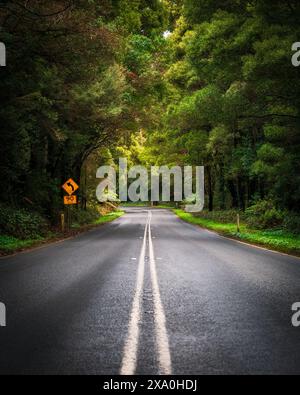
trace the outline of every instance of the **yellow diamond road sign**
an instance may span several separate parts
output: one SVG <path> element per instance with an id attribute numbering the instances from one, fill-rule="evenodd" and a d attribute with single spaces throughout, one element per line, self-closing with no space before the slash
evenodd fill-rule
<path id="1" fill-rule="evenodd" d="M 76 182 L 72 179 L 69 179 L 62 187 L 70 196 L 76 191 L 80 188 L 79 187 Z"/>

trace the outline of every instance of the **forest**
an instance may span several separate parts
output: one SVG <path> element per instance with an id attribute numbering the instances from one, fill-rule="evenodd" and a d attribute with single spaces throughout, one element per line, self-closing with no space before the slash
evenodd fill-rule
<path id="1" fill-rule="evenodd" d="M 4 245 L 12 240 L 41 237 L 58 224 L 63 207 L 63 192 L 60 186 L 70 177 L 80 184 L 79 205 L 74 211 L 75 222 L 82 224 L 96 219 L 96 169 L 103 164 L 117 164 L 120 157 L 126 157 L 131 165 L 205 166 L 206 211 L 202 214 L 202 220 L 233 223 L 238 212 L 247 226 L 259 230 L 272 230 L 278 236 L 284 234 L 300 247 L 300 68 L 292 64 L 293 44 L 300 41 L 300 3 L 296 0 L 62 0 L 17 0 L 0 0 L 0 41 L 6 45 L 7 65 L 0 68 L 0 178 L 0 239 Z"/>

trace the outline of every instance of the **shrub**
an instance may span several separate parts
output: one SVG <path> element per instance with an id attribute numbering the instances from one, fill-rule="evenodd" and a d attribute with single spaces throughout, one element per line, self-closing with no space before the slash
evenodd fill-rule
<path id="1" fill-rule="evenodd" d="M 281 227 L 283 225 L 284 217 L 284 212 L 277 209 L 273 201 L 271 200 L 260 200 L 254 205 L 250 207 L 246 210 L 246 220 L 247 224 L 254 228 L 261 229 L 269 229 Z"/>
<path id="2" fill-rule="evenodd" d="M 205 211 L 195 215 L 200 217 L 206 219 L 225 224 L 232 223 L 236 223 L 237 219 L 237 214 L 240 214 L 240 219 L 243 220 L 244 218 L 244 213 L 236 210 L 216 211 L 210 212 L 205 210 Z"/>
<path id="3" fill-rule="evenodd" d="M 23 209 L 14 208 L 2 205 L 0 205 L 0 225 L 1 233 L 12 236 L 22 239 L 34 238 L 45 235 L 48 229 L 48 223 L 40 214 Z"/>
<path id="4" fill-rule="evenodd" d="M 285 230 L 286 230 L 291 233 L 296 234 L 300 234 L 300 215 L 296 213 L 291 213 L 287 214 L 284 220 L 284 224 L 283 225 Z"/>
<path id="5" fill-rule="evenodd" d="M 99 212 L 95 209 L 91 208 L 89 208 L 86 210 L 74 208 L 72 211 L 72 220 L 73 226 L 81 226 L 91 224 L 95 222 L 100 216 Z"/>

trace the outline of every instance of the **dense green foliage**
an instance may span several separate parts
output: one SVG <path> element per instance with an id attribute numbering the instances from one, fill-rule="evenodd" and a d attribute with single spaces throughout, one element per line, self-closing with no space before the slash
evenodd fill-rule
<path id="1" fill-rule="evenodd" d="M 273 202 L 276 208 L 299 211 L 300 203 L 300 73 L 300 69 L 291 65 L 291 46 L 300 38 L 300 4 L 296 1 L 270 1 L 256 0 L 252 2 L 231 0 L 223 1 L 209 0 L 185 0 L 183 10 L 169 39 L 172 55 L 165 77 L 168 97 L 164 104 L 168 109 L 158 131 L 153 133 L 149 145 L 149 156 L 155 157 L 157 162 L 202 165 L 206 166 L 206 177 L 207 205 L 210 210 L 236 208 L 243 210 L 262 199 Z"/>
<path id="2" fill-rule="evenodd" d="M 165 42 L 162 35 L 168 24 L 166 8 L 159 0 L 86 0 L 42 1 L 29 0 L 16 2 L 8 0 L 0 2 L 0 40 L 7 46 L 7 67 L 0 69 L 0 133 L 1 181 L 0 200 L 14 206 L 33 208 L 52 220 L 57 220 L 59 211 L 62 207 L 62 196 L 61 185 L 71 176 L 79 183 L 83 164 L 90 154 L 100 147 L 114 148 L 121 136 L 138 130 L 141 123 L 145 124 L 145 106 L 156 100 L 155 95 L 161 95 L 158 88 L 161 84 L 159 73 L 159 62 L 153 60 L 155 54 Z M 81 196 L 83 204 L 86 196 Z"/>
<path id="3" fill-rule="evenodd" d="M 35 238 L 46 234 L 47 232 L 48 225 L 42 216 L 37 213 L 30 212 L 25 209 L 20 209 L 12 208 L 0 205 L 0 234 L 7 234 L 12 235 L 18 237 L 22 239 L 31 238 Z"/>

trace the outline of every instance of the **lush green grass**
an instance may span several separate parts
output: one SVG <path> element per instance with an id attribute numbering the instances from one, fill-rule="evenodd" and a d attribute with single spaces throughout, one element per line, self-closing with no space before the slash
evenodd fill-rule
<path id="1" fill-rule="evenodd" d="M 7 252 L 7 253 L 23 249 L 23 248 L 27 248 L 39 243 L 45 240 L 45 238 L 41 237 L 33 239 L 23 240 L 21 240 L 11 236 L 0 235 L 0 251 Z"/>
<path id="2" fill-rule="evenodd" d="M 237 231 L 237 225 L 233 223 L 226 223 L 226 224 L 218 222 L 199 216 L 195 216 L 182 210 L 174 210 L 175 214 L 184 221 L 209 229 L 224 235 L 242 240 L 251 243 L 264 246 L 278 251 L 300 255 L 300 235 L 294 235 L 282 230 L 274 230 L 262 231 L 249 228 L 245 224 L 241 224 L 239 234 Z"/>
<path id="3" fill-rule="evenodd" d="M 169 204 L 165 203 L 167 204 L 159 204 L 158 206 L 154 206 L 153 208 L 162 209 L 175 209 L 176 206 L 173 204 Z"/>
<path id="4" fill-rule="evenodd" d="M 95 220 L 95 219 L 91 221 L 79 224 L 78 222 L 73 223 L 72 228 L 73 230 L 84 228 L 82 227 L 87 227 L 95 225 L 99 225 L 111 222 L 120 217 L 125 214 L 124 213 L 124 212 L 119 210 L 109 214 L 99 217 Z"/>
<path id="5" fill-rule="evenodd" d="M 123 203 L 120 205 L 126 208 L 127 207 L 145 207 L 149 208 L 166 209 L 173 209 L 175 208 L 175 204 L 173 203 L 164 203 L 152 206 L 151 207 L 151 202 L 139 202 L 135 203 L 129 202 L 125 202 L 127 203 Z"/>
<path id="6" fill-rule="evenodd" d="M 117 212 L 113 212 L 107 215 L 103 216 L 96 220 L 94 224 L 97 225 L 98 225 L 111 222 L 124 215 L 124 212 L 122 211 L 115 211 Z"/>
<path id="7" fill-rule="evenodd" d="M 135 203 L 131 202 L 122 202 L 121 205 L 123 207 L 148 207 L 150 206 L 150 202 L 139 202 Z"/>

